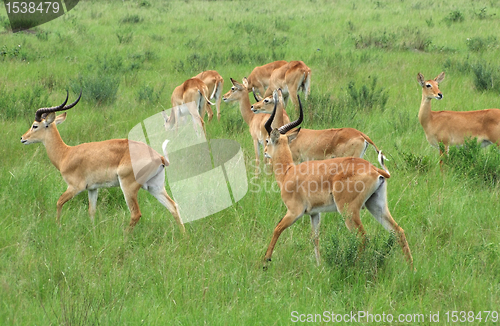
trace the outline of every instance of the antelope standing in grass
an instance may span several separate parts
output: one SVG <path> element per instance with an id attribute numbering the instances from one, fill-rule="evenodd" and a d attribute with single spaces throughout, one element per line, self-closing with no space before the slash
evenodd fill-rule
<path id="1" fill-rule="evenodd" d="M 131 214 L 130 226 L 131 230 L 140 219 L 141 215 L 137 199 L 137 195 L 140 188 L 147 190 L 163 205 L 167 208 L 174 217 L 182 232 L 184 232 L 184 226 L 179 214 L 178 206 L 169 196 L 165 189 L 165 168 L 169 163 L 167 158 L 159 154 L 144 143 L 132 141 L 125 139 L 115 139 L 98 142 L 86 143 L 75 146 L 66 145 L 58 132 L 57 125 L 65 121 L 67 114 L 66 112 L 56 116 L 55 112 L 69 110 L 77 104 L 81 97 L 81 92 L 79 98 L 73 103 L 66 106 L 68 95 L 62 105 L 48 108 L 41 108 L 36 111 L 35 120 L 30 129 L 20 138 L 23 144 L 41 143 L 45 146 L 49 159 L 60 172 L 68 186 L 57 202 L 57 214 L 56 221 L 60 224 L 61 211 L 64 204 L 82 191 L 87 190 L 89 201 L 89 214 L 93 223 L 99 188 L 106 188 L 116 186 L 120 186 Z M 137 161 L 140 171 L 134 171 L 131 155 L 131 151 Z"/>
<path id="2" fill-rule="evenodd" d="M 301 128 L 294 141 L 290 143 L 290 149 L 292 153 L 293 160 L 296 164 L 310 160 L 320 160 L 338 157 L 346 157 L 350 156 L 363 158 L 366 152 L 367 148 L 371 145 L 379 155 L 380 150 L 368 136 L 360 131 L 352 128 L 334 128 L 322 130 L 305 129 Z M 254 113 L 264 113 L 269 114 L 273 111 L 275 104 L 277 105 L 276 116 L 286 115 L 286 111 L 283 103 L 283 98 L 278 90 L 278 97 L 269 96 L 251 106 Z M 284 124 L 278 124 L 277 128 Z M 275 120 L 273 120 L 273 129 Z"/>
<path id="3" fill-rule="evenodd" d="M 310 161 L 295 165 L 292 156 L 289 145 L 298 134 L 288 132 L 294 128 L 299 126 L 303 119 L 302 106 L 298 97 L 300 116 L 297 120 L 278 129 L 270 129 L 274 112 L 265 125 L 269 136 L 264 154 L 271 159 L 275 177 L 281 191 L 281 197 L 287 208 L 286 214 L 274 229 L 273 235 L 265 256 L 264 269 L 271 258 L 276 243 L 282 232 L 305 214 L 310 215 L 317 263 L 320 264 L 319 235 L 320 216 L 321 212 L 339 212 L 343 215 L 348 230 L 357 231 L 364 239 L 365 233 L 360 217 L 360 211 L 364 206 L 386 230 L 396 233 L 398 241 L 409 264 L 413 267 L 413 259 L 403 230 L 394 220 L 389 211 L 387 203 L 387 180 L 390 176 L 386 170 L 379 169 L 363 159 L 351 157 L 316 161 Z M 379 153 L 379 163 L 384 166 L 382 153 Z"/>
<path id="4" fill-rule="evenodd" d="M 247 79 L 248 81 L 248 87 L 247 85 L 248 92 L 253 92 L 255 97 L 255 92 L 259 92 L 259 94 L 264 94 L 269 86 L 270 77 L 273 71 L 287 64 L 287 61 L 281 60 L 279 61 L 275 61 L 261 66 L 255 67 Z"/>
<path id="5" fill-rule="evenodd" d="M 418 73 L 417 79 L 422 88 L 422 98 L 418 116 L 420 122 L 424 130 L 427 139 L 430 144 L 435 147 L 439 147 L 439 142 L 443 144 L 447 153 L 450 145 L 462 145 L 467 137 L 472 138 L 476 138 L 483 148 L 492 144 L 500 145 L 500 109 L 489 109 L 473 111 L 431 111 L 431 99 L 441 100 L 443 96 L 437 85 L 444 80 L 445 74 L 444 71 L 434 79 L 426 81 L 421 73 Z M 440 154 L 443 155 L 442 151 L 440 148 Z"/>
<path id="6" fill-rule="evenodd" d="M 296 109 L 300 106 L 297 101 L 297 94 L 299 90 L 303 90 L 306 100 L 310 91 L 311 73 L 311 69 L 301 61 L 290 61 L 290 62 L 273 71 L 270 78 L 269 86 L 264 94 L 264 97 L 271 95 L 274 90 L 281 88 L 283 93 L 285 108 L 290 97 Z M 255 100 L 261 100 L 257 96 Z"/>
<path id="7" fill-rule="evenodd" d="M 207 85 L 199 78 L 194 77 L 187 80 L 175 88 L 172 94 L 171 99 L 172 108 L 170 116 L 165 123 L 165 127 L 168 129 L 178 125 L 178 123 L 182 118 L 191 116 L 193 120 L 193 123 L 198 124 L 204 131 L 204 125 L 203 118 L 206 112 L 208 112 L 209 120 L 210 122 L 213 116 L 213 112 L 210 106 L 215 104 L 209 101 L 209 93 Z M 196 106 L 184 105 L 191 102 L 194 102 Z"/>
<path id="8" fill-rule="evenodd" d="M 201 80 L 207 85 L 208 90 L 208 94 L 211 94 L 209 100 L 214 100 L 217 112 L 217 118 L 219 121 L 221 116 L 220 111 L 220 106 L 222 97 L 222 93 L 224 81 L 221 75 L 217 71 L 213 70 L 208 70 L 202 72 L 195 76 L 195 78 L 199 78 Z"/>
<path id="9" fill-rule="evenodd" d="M 242 83 L 239 83 L 235 80 L 231 78 L 232 86 L 230 90 L 223 97 L 224 102 L 228 103 L 237 101 L 239 103 L 241 115 L 249 127 L 249 129 L 253 142 L 255 154 L 255 172 L 258 173 L 260 161 L 260 148 L 263 144 L 267 134 L 265 127 L 266 120 L 269 118 L 270 114 L 255 114 L 252 112 L 248 92 L 248 82 L 246 78 L 243 78 Z M 284 123 L 288 123 L 289 119 L 287 115 L 283 113 L 283 119 Z"/>

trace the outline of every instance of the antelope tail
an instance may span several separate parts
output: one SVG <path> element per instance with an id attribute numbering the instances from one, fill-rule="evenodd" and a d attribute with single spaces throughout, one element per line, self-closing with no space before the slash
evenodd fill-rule
<path id="1" fill-rule="evenodd" d="M 382 168 L 387 174 L 389 176 L 385 176 L 388 178 L 390 177 L 390 173 L 386 167 L 384 163 L 384 160 L 386 160 L 386 158 L 382 153 L 382 151 L 379 151 L 378 154 L 378 161 Z"/>
<path id="2" fill-rule="evenodd" d="M 216 104 L 214 103 L 212 103 L 206 96 L 206 94 L 200 90 L 197 91 L 201 94 L 199 95 L 202 95 L 209 105 L 213 106 L 214 105 Z"/>

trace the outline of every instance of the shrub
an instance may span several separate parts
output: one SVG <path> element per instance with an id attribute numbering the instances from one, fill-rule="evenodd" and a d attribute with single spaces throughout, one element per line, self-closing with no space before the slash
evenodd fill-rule
<path id="1" fill-rule="evenodd" d="M 17 89 L 11 92 L 7 92 L 4 90 L 0 90 L 0 106 L 3 110 L 0 110 L 0 118 L 5 119 L 14 120 L 19 117 L 29 120 L 33 120 L 35 111 L 39 108 L 49 106 L 48 101 L 49 94 L 43 86 L 39 85 Z"/>
<path id="2" fill-rule="evenodd" d="M 137 97 L 139 102 L 148 102 L 153 104 L 158 102 L 164 89 L 165 85 L 162 86 L 159 90 L 155 91 L 154 87 L 148 85 L 144 85 L 138 90 L 137 95 Z"/>
<path id="3" fill-rule="evenodd" d="M 365 36 L 361 35 L 354 39 L 356 49 L 361 49 L 374 47 L 384 49 L 391 49 L 395 47 L 394 44 L 395 44 L 396 36 L 394 33 L 388 33 L 385 31 L 379 34 L 371 33 Z"/>
<path id="4" fill-rule="evenodd" d="M 483 185 L 494 187 L 498 186 L 500 179 L 500 153 L 496 146 L 491 146 L 487 149 L 482 149 L 476 138 L 472 139 L 466 139 L 464 146 L 456 146 L 450 147 L 448 155 L 443 157 L 443 161 L 446 166 L 450 167 L 453 172 L 454 173 L 471 181 L 475 184 Z M 442 144 L 440 148 L 444 149 Z"/>
<path id="5" fill-rule="evenodd" d="M 449 26 L 453 23 L 457 23 L 462 22 L 465 20 L 464 15 L 459 10 L 455 10 L 451 12 L 444 18 L 445 23 Z"/>
<path id="6" fill-rule="evenodd" d="M 496 47 L 498 44 L 496 37 L 492 36 L 488 36 L 490 37 L 481 37 L 469 38 L 466 40 L 467 46 L 470 51 L 477 52 L 482 52 L 490 48 Z"/>
<path id="7" fill-rule="evenodd" d="M 472 69 L 472 65 L 469 63 L 468 58 L 462 62 L 454 60 L 448 58 L 445 62 L 443 66 L 444 66 L 444 70 L 448 71 L 452 70 L 453 71 L 457 71 L 466 74 L 470 73 Z"/>
<path id="8" fill-rule="evenodd" d="M 77 79 L 70 81 L 70 87 L 74 93 L 79 94 L 80 90 L 82 90 L 82 99 L 85 101 L 97 104 L 97 105 L 108 104 L 112 103 L 116 101 L 116 96 L 120 82 L 120 78 L 110 75 L 96 73 L 98 74 L 90 73 L 92 74 L 80 75 Z"/>
<path id="9" fill-rule="evenodd" d="M 128 15 L 121 19 L 120 22 L 120 23 L 125 24 L 135 24 L 140 23 L 144 20 L 138 15 L 134 14 L 135 15 Z"/>
<path id="10" fill-rule="evenodd" d="M 325 250 L 324 258 L 327 265 L 331 268 L 334 273 L 339 274 L 335 279 L 356 283 L 357 282 L 375 281 L 380 270 L 383 269 L 395 243 L 396 236 L 390 232 L 388 238 L 386 233 L 380 234 L 371 239 L 366 238 L 364 245 L 361 239 L 354 233 L 348 232 L 343 224 L 339 223 L 337 230 L 326 242 L 324 246 Z"/>
<path id="11" fill-rule="evenodd" d="M 495 67 L 490 64 L 482 62 L 484 63 L 479 63 L 472 65 L 472 70 L 475 76 L 474 83 L 477 90 L 482 91 L 494 90 L 495 91 L 500 92 L 500 72 L 498 67 Z"/>
<path id="12" fill-rule="evenodd" d="M 133 38 L 133 33 L 131 32 L 129 33 L 123 33 L 125 34 L 116 33 L 116 35 L 120 44 L 124 44 L 131 43 Z"/>
<path id="13" fill-rule="evenodd" d="M 431 161 L 429 157 L 424 155 L 416 155 L 410 152 L 401 152 L 400 154 L 402 157 L 405 164 L 405 169 L 409 171 L 416 171 L 420 173 L 425 173 L 429 171 L 431 166 Z"/>
<path id="14" fill-rule="evenodd" d="M 350 125 L 357 113 L 357 111 L 349 108 L 347 100 L 339 99 L 335 99 L 329 94 L 317 94 L 312 92 L 305 103 L 304 110 L 306 117 L 309 121 L 317 121 L 324 122 L 328 125 Z"/>
<path id="15" fill-rule="evenodd" d="M 348 93 L 351 98 L 352 102 L 352 106 L 356 108 L 365 110 L 370 109 L 377 107 L 384 109 L 386 104 L 388 100 L 388 96 L 385 92 L 383 88 L 377 88 L 377 77 L 373 77 L 370 87 L 364 84 L 358 89 L 355 87 L 355 83 L 351 81 L 348 86 Z"/>

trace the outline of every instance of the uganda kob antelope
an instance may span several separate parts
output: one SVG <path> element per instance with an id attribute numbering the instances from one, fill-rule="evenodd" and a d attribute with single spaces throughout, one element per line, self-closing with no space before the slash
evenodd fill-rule
<path id="1" fill-rule="evenodd" d="M 282 89 L 285 107 L 287 106 L 288 100 L 290 97 L 296 108 L 297 110 L 299 106 L 297 100 L 297 95 L 299 91 L 304 91 L 305 100 L 310 92 L 311 74 L 311 70 L 303 61 L 290 61 L 290 62 L 273 71 L 270 78 L 269 86 L 264 94 L 264 97 L 271 95 L 273 91 L 279 88 Z"/>
<path id="2" fill-rule="evenodd" d="M 270 128 L 274 113 L 266 123 L 266 128 L 269 134 L 265 155 L 271 159 L 275 177 L 281 191 L 281 197 L 288 210 L 275 229 L 264 259 L 264 269 L 271 258 L 275 245 L 282 232 L 305 214 L 310 215 L 317 264 L 320 264 L 319 236 L 320 214 L 324 212 L 340 212 L 344 218 L 347 228 L 352 231 L 357 231 L 364 239 L 365 233 L 360 217 L 360 210 L 365 207 L 385 229 L 396 234 L 398 241 L 409 264 L 413 267 L 413 259 L 403 230 L 394 220 L 389 211 L 387 201 L 387 180 L 390 176 L 388 172 L 378 168 L 363 159 L 351 157 L 316 161 L 308 161 L 295 166 L 289 144 L 296 137 L 297 133 L 288 134 L 290 130 L 299 126 L 303 118 L 302 109 L 299 98 L 299 119 L 276 130 Z M 384 167 L 383 156 L 379 153 L 379 163 Z"/>
<path id="3" fill-rule="evenodd" d="M 209 116 L 209 120 L 210 122 L 213 116 L 213 112 L 210 106 L 215 104 L 209 101 L 209 96 L 210 97 L 207 85 L 200 79 L 196 77 L 194 77 L 187 80 L 175 88 L 172 94 L 171 99 L 172 108 L 170 116 L 165 120 L 165 126 L 167 129 L 176 127 L 183 118 L 191 116 L 195 124 L 199 125 L 204 131 L 204 126 L 203 117 L 207 111 Z M 191 102 L 194 102 L 195 106 L 184 105 Z M 218 89 L 215 87 L 214 91 Z"/>
<path id="4" fill-rule="evenodd" d="M 242 84 L 231 78 L 232 86 L 230 90 L 223 96 L 223 101 L 227 103 L 235 102 L 239 102 L 240 111 L 244 120 L 249 127 L 249 130 L 253 141 L 255 156 L 255 173 L 257 174 L 259 170 L 260 158 L 260 147 L 263 146 L 267 133 L 265 126 L 265 124 L 270 115 L 268 114 L 254 114 L 251 109 L 251 107 L 248 90 L 248 82 L 246 78 L 243 77 Z M 289 122 L 288 116 L 284 114 L 283 118 L 284 124 Z"/>
<path id="5" fill-rule="evenodd" d="M 418 72 L 417 80 L 422 88 L 422 98 L 418 116 L 420 122 L 424 130 L 427 139 L 430 144 L 435 147 L 439 147 L 439 143 L 443 143 L 446 153 L 450 146 L 464 144 L 466 138 L 476 138 L 483 148 L 492 144 L 499 146 L 500 138 L 500 109 L 489 109 L 473 111 L 431 111 L 431 99 L 441 100 L 443 96 L 437 85 L 444 80 L 445 75 L 443 71 L 435 79 L 425 80 L 422 74 Z M 443 154 L 441 150 L 439 154 Z"/>
<path id="6" fill-rule="evenodd" d="M 353 128 L 334 128 L 321 130 L 317 130 L 301 128 L 294 141 L 289 144 L 293 159 L 295 164 L 310 160 L 321 160 L 338 157 L 346 157 L 350 156 L 363 158 L 370 144 L 379 155 L 380 151 L 371 139 L 365 134 Z M 283 98 L 279 89 L 276 96 L 269 96 L 254 104 L 251 108 L 254 113 L 262 113 L 271 114 L 277 103 L 276 116 L 286 115 Z M 275 127 L 281 127 L 284 123 L 278 125 Z M 274 128 L 275 118 L 272 127 Z"/>
<path id="7" fill-rule="evenodd" d="M 184 233 L 184 226 L 179 214 L 178 206 L 169 196 L 165 189 L 165 168 L 169 163 L 167 158 L 159 154 L 144 143 L 132 141 L 125 139 L 115 139 L 98 142 L 85 143 L 75 146 L 66 145 L 58 132 L 57 125 L 65 121 L 67 114 L 66 112 L 56 116 L 55 112 L 69 110 L 77 104 L 81 97 L 81 92 L 79 98 L 73 103 L 66 106 L 68 95 L 63 104 L 54 107 L 38 109 L 35 114 L 35 120 L 30 128 L 21 138 L 21 142 L 26 145 L 36 143 L 42 143 L 45 147 L 49 158 L 52 163 L 60 172 L 68 186 L 57 202 L 57 212 L 56 221 L 60 224 L 61 211 L 64 204 L 82 191 L 87 190 L 89 202 L 89 214 L 93 223 L 99 188 L 104 188 L 120 186 L 131 214 L 129 226 L 131 230 L 141 217 L 137 196 L 139 189 L 143 188 L 155 197 L 161 204 L 167 208 L 174 217 L 180 228 Z M 134 171 L 131 155 L 132 151 L 139 160 L 140 171 Z"/>
<path id="8" fill-rule="evenodd" d="M 248 83 L 247 88 L 249 92 L 253 92 L 255 97 L 255 93 L 264 94 L 269 86 L 270 78 L 273 71 L 287 64 L 287 61 L 281 60 L 279 61 L 275 61 L 261 66 L 255 67 L 247 79 Z"/>
<path id="9" fill-rule="evenodd" d="M 208 94 L 212 94 L 209 99 L 211 100 L 213 99 L 216 107 L 217 113 L 217 119 L 220 120 L 221 115 L 220 111 L 220 107 L 222 98 L 222 93 L 224 81 L 221 75 L 217 71 L 213 70 L 208 70 L 202 72 L 195 76 L 195 78 L 198 78 L 204 82 L 207 86 L 208 90 Z"/>

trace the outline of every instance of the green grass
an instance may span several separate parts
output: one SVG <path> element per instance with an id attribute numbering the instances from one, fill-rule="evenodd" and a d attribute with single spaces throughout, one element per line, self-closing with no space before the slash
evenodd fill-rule
<path id="1" fill-rule="evenodd" d="M 443 324 L 446 311 L 498 311 L 500 306 L 500 253 L 499 190 L 494 163 L 500 161 L 496 152 L 490 149 L 453 153 L 441 173 L 438 150 L 429 146 L 417 117 L 422 92 L 415 78 L 418 72 L 431 79 L 446 69 L 446 79 L 439 85 L 445 99 L 432 105 L 434 110 L 475 110 L 498 106 L 498 41 L 500 1 L 446 1 L 432 4 L 422 1 L 274 1 L 82 1 L 66 15 L 36 28 L 34 33 L 8 33 L 5 12 L 0 8 L 0 128 L 3 142 L 0 148 L 0 325 L 257 325 L 291 324 L 292 311 L 307 313 L 366 311 L 375 314 L 426 314 L 439 312 Z M 85 97 L 58 129 L 68 145 L 125 137 L 134 125 L 170 106 L 171 90 L 203 69 L 216 69 L 225 79 L 224 92 L 230 89 L 229 77 L 240 80 L 255 67 L 277 59 L 302 60 L 312 69 L 311 98 L 304 102 L 306 110 L 304 128 L 354 127 L 366 133 L 386 154 L 392 177 L 388 180 L 389 207 L 395 220 L 404 228 L 415 261 L 416 273 L 407 267 L 398 244 L 366 211 L 361 215 L 370 240 L 361 257 L 356 257 L 357 239 L 347 231 L 339 214 L 323 214 L 320 236 L 323 263 L 316 267 L 308 217 L 300 220 L 280 236 L 269 270 L 263 272 L 261 262 L 274 228 L 285 212 L 279 193 L 272 191 L 273 176 L 261 176 L 242 200 L 226 210 L 186 225 L 186 237 L 180 233 L 171 215 L 150 195 L 140 191 L 139 201 L 143 216 L 131 235 L 125 231 L 130 216 L 120 189 L 100 190 L 95 225 L 87 217 L 87 195 L 82 193 L 64 206 L 61 228 L 55 222 L 56 202 L 66 186 L 58 171 L 52 166 L 42 145 L 22 146 L 18 139 L 29 127 L 37 107 L 59 105 L 68 89 L 72 100 L 83 86 Z M 206 125 L 209 138 L 235 139 L 244 149 L 249 179 L 252 175 L 253 145 L 237 106 L 222 104 L 222 119 Z M 369 150 L 365 158 L 376 163 L 375 153 Z M 421 325 L 431 325 L 427 317 Z"/>

